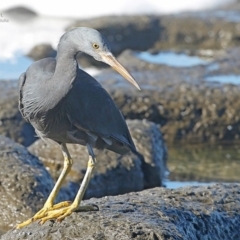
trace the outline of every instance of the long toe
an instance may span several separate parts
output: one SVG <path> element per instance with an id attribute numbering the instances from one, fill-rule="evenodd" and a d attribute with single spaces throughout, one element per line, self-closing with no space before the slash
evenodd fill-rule
<path id="1" fill-rule="evenodd" d="M 19 229 L 26 226 L 35 221 L 40 220 L 40 222 L 52 212 L 54 211 L 63 209 L 67 207 L 71 206 L 71 202 L 69 201 L 64 201 L 50 207 L 44 207 L 40 210 L 31 218 L 21 223 L 16 226 L 16 229 Z"/>
<path id="2" fill-rule="evenodd" d="M 39 223 L 42 224 L 44 224 L 46 221 L 54 219 L 60 222 L 66 217 L 72 214 L 76 209 L 75 207 L 69 206 L 64 208 L 53 210 L 48 212 L 46 216 L 41 219 Z"/>
<path id="3" fill-rule="evenodd" d="M 19 224 L 17 224 L 16 229 L 19 229 L 24 227 L 28 225 L 33 222 L 32 218 L 30 219 L 29 219 Z"/>
<path id="4" fill-rule="evenodd" d="M 98 211 L 99 209 L 97 205 L 90 205 L 80 206 L 76 207 L 75 205 L 71 205 L 59 209 L 48 211 L 45 217 L 41 218 L 40 222 L 38 223 L 43 224 L 46 222 L 46 221 L 54 219 L 59 222 L 61 222 L 66 217 L 70 215 L 74 212 L 85 211 Z"/>

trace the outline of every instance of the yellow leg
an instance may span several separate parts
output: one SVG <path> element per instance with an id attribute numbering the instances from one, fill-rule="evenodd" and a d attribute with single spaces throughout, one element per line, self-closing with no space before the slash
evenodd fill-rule
<path id="1" fill-rule="evenodd" d="M 85 175 L 80 188 L 72 204 L 63 208 L 49 211 L 45 217 L 41 218 L 41 219 L 40 223 L 42 224 L 51 219 L 56 219 L 57 221 L 61 221 L 66 217 L 73 213 L 75 211 L 88 210 L 98 210 L 98 207 L 95 209 L 94 206 L 79 206 L 82 199 L 86 190 L 90 180 L 95 166 L 96 160 L 93 154 L 91 155 L 93 156 L 89 155 L 89 159 L 88 164 L 87 171 Z"/>
<path id="2" fill-rule="evenodd" d="M 61 208 L 69 206 L 71 203 L 72 202 L 67 201 L 59 203 L 55 205 L 54 206 L 54 201 L 57 195 L 64 180 L 71 169 L 73 162 L 70 155 L 68 150 L 66 144 L 61 144 L 62 150 L 64 157 L 64 167 L 54 187 L 49 196 L 42 209 L 38 212 L 31 218 L 20 224 L 18 224 L 16 228 L 21 228 L 30 224 L 30 223 L 39 219 L 41 219 L 47 215 L 50 210 L 61 209 Z"/>

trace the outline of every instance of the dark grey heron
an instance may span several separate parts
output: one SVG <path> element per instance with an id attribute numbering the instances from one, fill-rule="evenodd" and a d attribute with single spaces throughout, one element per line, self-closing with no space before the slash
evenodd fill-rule
<path id="1" fill-rule="evenodd" d="M 20 76 L 19 83 L 19 108 L 24 119 L 32 124 L 35 129 L 37 134 L 42 138 L 49 138 L 60 144 L 64 158 L 64 166 L 60 176 L 42 209 L 38 212 L 30 219 L 18 225 L 17 228 L 23 227 L 38 219 L 42 224 L 50 219 L 62 220 L 76 210 L 81 208 L 80 204 L 91 177 L 96 161 L 93 148 L 101 149 L 105 148 L 120 154 L 124 154 L 131 151 L 136 153 L 136 149 L 123 116 L 105 89 L 92 77 L 78 67 L 76 57 L 79 52 L 83 52 L 91 56 L 97 60 L 107 63 L 122 75 L 126 79 L 136 87 L 140 89 L 137 83 L 127 70 L 117 61 L 110 51 L 109 45 L 101 34 L 96 30 L 83 27 L 79 27 L 71 30 L 65 33 L 60 39 L 56 58 L 45 58 L 34 63 Z M 54 205 L 54 201 L 65 178 L 69 172 L 73 162 L 66 145 L 68 143 L 86 145 L 88 150 L 89 156 L 87 170 L 78 192 L 73 202 L 66 201 Z"/>

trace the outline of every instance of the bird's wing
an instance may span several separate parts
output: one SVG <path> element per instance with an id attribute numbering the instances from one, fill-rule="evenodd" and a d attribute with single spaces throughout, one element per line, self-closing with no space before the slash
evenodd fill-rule
<path id="1" fill-rule="evenodd" d="M 117 140 L 135 149 L 135 147 L 131 137 L 125 121 L 121 113 L 105 89 L 93 78 L 89 75 L 83 71 L 79 70 L 77 78 L 74 82 L 72 88 L 67 96 L 66 107 L 68 116 L 72 124 L 73 124 L 78 128 L 87 132 L 92 133 L 107 139 L 109 137 Z"/>
<path id="2" fill-rule="evenodd" d="M 42 87 L 46 88 L 48 81 L 52 76 L 54 72 L 56 64 L 56 60 L 53 58 L 46 58 L 35 62 L 31 64 L 25 72 L 20 75 L 18 83 L 19 87 L 19 109 L 22 115 L 26 121 L 30 121 L 29 117 L 32 113 L 36 113 L 36 109 L 44 99 L 44 95 L 39 93 L 44 93 L 44 91 L 40 91 Z"/>

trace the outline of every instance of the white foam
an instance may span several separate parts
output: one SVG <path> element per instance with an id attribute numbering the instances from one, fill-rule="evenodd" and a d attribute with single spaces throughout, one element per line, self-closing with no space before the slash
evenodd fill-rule
<path id="1" fill-rule="evenodd" d="M 0 60 L 8 59 L 13 58 L 15 54 L 20 52 L 23 53 L 27 53 L 31 48 L 37 44 L 44 43 L 50 43 L 53 47 L 57 47 L 58 42 L 60 37 L 64 32 L 64 28 L 72 21 L 68 19 L 55 18 L 47 17 L 41 17 L 30 21 L 22 23 L 17 21 L 13 19 L 9 19 L 9 22 L 4 23 L 0 23 L 0 44 L 1 48 L 0 55 Z"/>

